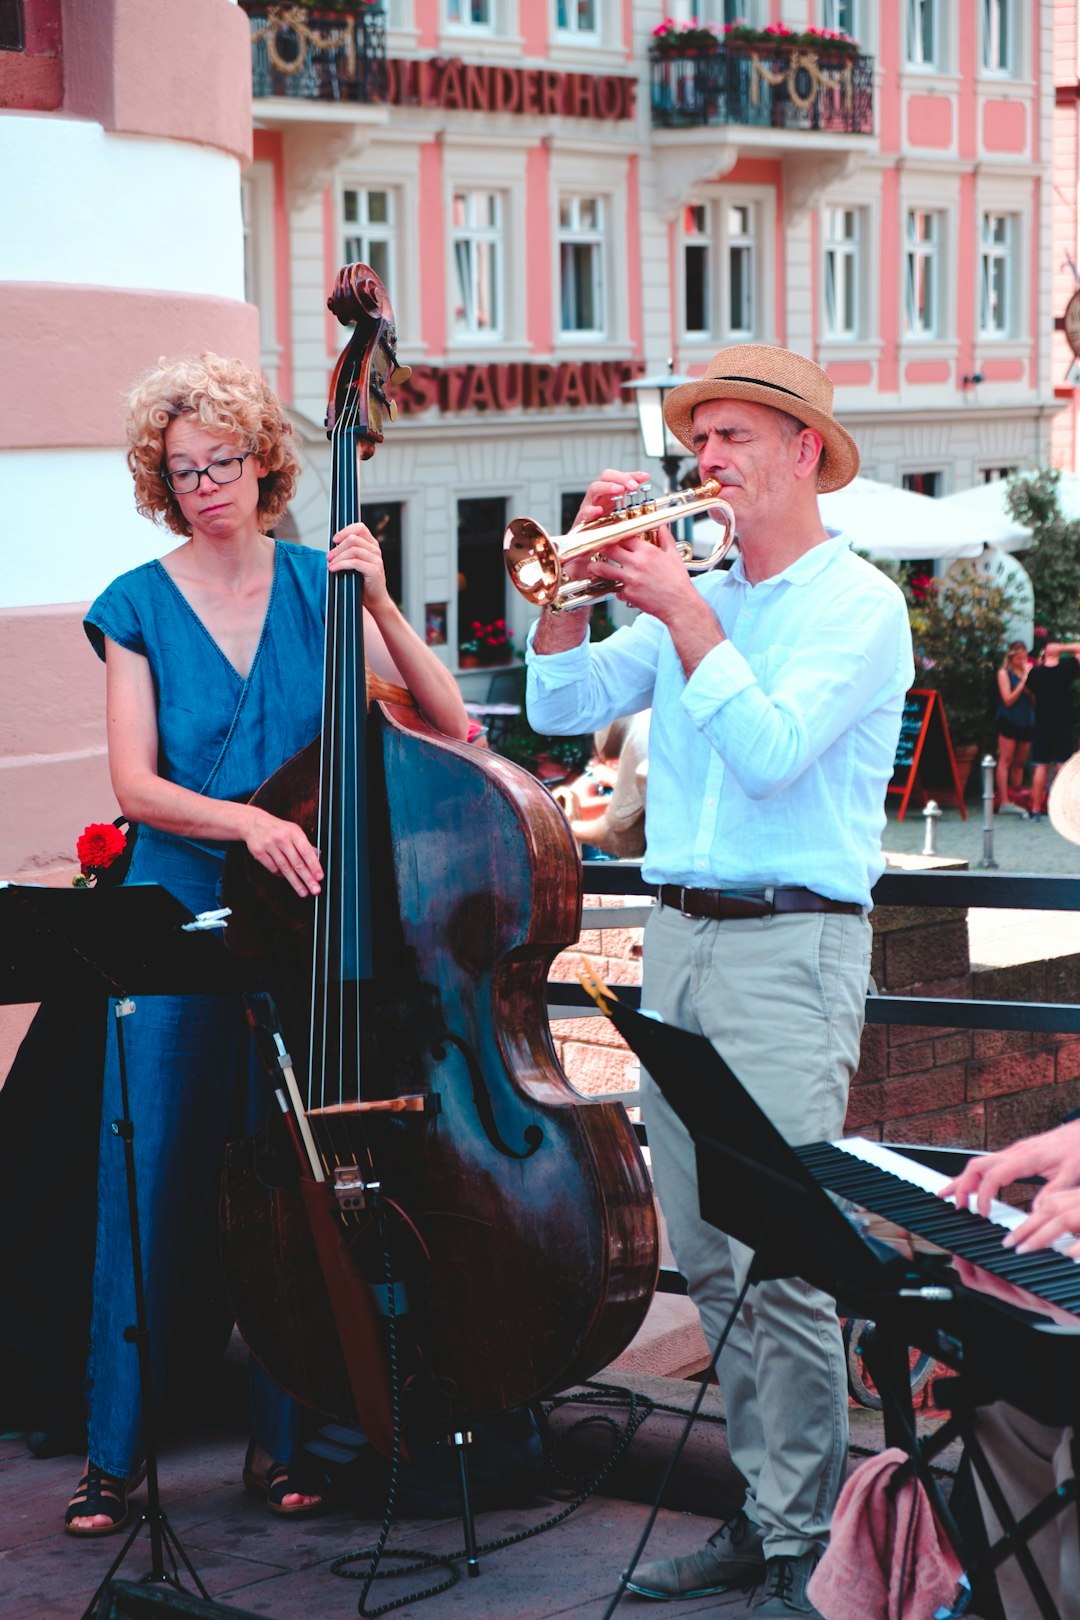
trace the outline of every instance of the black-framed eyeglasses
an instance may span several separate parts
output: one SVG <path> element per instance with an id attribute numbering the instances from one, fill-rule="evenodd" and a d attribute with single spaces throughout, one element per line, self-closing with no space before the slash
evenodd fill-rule
<path id="1" fill-rule="evenodd" d="M 172 472 L 162 469 L 164 479 L 173 494 L 185 494 L 197 491 L 204 473 L 214 484 L 223 485 L 238 480 L 241 476 L 244 463 L 252 451 L 240 456 L 218 460 L 201 469 L 187 468 Z"/>

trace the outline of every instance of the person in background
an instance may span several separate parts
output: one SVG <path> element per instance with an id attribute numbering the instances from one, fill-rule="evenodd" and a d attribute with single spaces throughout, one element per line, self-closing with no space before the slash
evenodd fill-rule
<path id="1" fill-rule="evenodd" d="M 718 352 L 701 378 L 673 389 L 664 407 L 667 423 L 734 511 L 741 554 L 732 569 L 691 578 L 669 532 L 629 539 L 576 566 L 610 582 L 640 617 L 595 646 L 589 643 L 588 610 L 542 613 L 527 652 L 529 724 L 542 733 L 577 734 L 651 707 L 643 875 L 659 896 L 644 935 L 642 1004 L 672 1024 L 707 1036 L 785 1137 L 795 1145 L 840 1135 L 859 1050 L 869 976 L 871 889 L 884 866 L 880 839 L 904 700 L 914 674 L 908 610 L 897 587 L 823 526 L 817 493 L 845 486 L 859 470 L 858 449 L 832 413 L 833 384 L 813 361 L 780 347 L 747 343 Z M 754 1620 L 817 1614 L 806 1588 L 824 1543 L 847 1461 L 847 1371 L 834 1301 L 796 1279 L 753 1285 L 737 1313 L 719 1365 L 731 1455 L 748 1486 L 741 1508 L 698 1550 L 641 1565 L 625 1579 L 632 1592 L 656 1599 L 705 1596 L 755 1584 Z M 701 1219 L 693 1141 L 656 1084 L 642 1074 L 655 1183 L 676 1256 L 712 1345 L 720 1339 L 748 1274 L 751 1251 Z M 645 475 L 608 470 L 590 485 L 578 520 L 606 515 Z"/>
<path id="2" fill-rule="evenodd" d="M 1036 661 L 1028 676 L 1027 689 L 1035 700 L 1035 723 L 1030 755 L 1033 768 L 1031 790 L 1031 819 L 1040 823 L 1045 813 L 1047 791 L 1054 771 L 1072 755 L 1076 747 L 1072 689 L 1080 669 L 1075 657 L 1080 651 L 1080 643 L 1048 642 L 1040 654 L 1032 650 Z M 1069 656 L 1062 662 L 1062 654 Z"/>
<path id="3" fill-rule="evenodd" d="M 999 812 L 1011 804 L 1013 795 L 1022 790 L 1024 770 L 1035 728 L 1035 704 L 1028 688 L 1031 666 L 1026 645 L 1022 640 L 1010 642 L 1001 666 L 997 672 L 998 703 L 995 715 L 998 734 L 998 753 L 995 779 L 996 783 L 995 808 Z"/>
<path id="4" fill-rule="evenodd" d="M 181 538 L 178 548 L 115 579 L 89 608 L 85 632 L 106 666 L 108 752 L 113 789 L 124 814 L 138 832 L 126 883 L 161 883 L 196 915 L 220 906 L 220 880 L 228 843 L 243 842 L 254 859 L 307 900 L 321 891 L 323 863 L 302 828 L 247 802 L 263 781 L 318 734 L 321 726 L 327 569 L 364 575 L 365 652 L 372 672 L 409 689 L 432 726 L 464 740 L 468 721 L 454 678 L 406 622 L 388 593 L 378 541 L 358 522 L 335 534 L 329 553 L 271 537 L 296 487 L 300 466 L 283 407 L 264 381 L 241 362 L 207 353 L 160 366 L 140 382 L 130 398 L 127 432 L 137 508 Z M 215 1224 L 222 1152 L 232 1128 L 252 1129 L 262 1114 L 265 1086 L 239 996 L 143 996 L 123 1035 L 134 1138 L 153 1388 L 160 1401 L 175 1304 L 202 1235 Z M 68 1533 L 85 1537 L 116 1533 L 133 1515 L 128 1496 L 142 1476 L 143 1419 L 136 1352 L 123 1330 L 135 1317 L 126 1177 L 110 1122 L 122 1113 L 115 1019 L 109 1021 L 98 1170 L 97 1238 L 88 1372 L 88 1459 L 64 1520 Z M 250 1383 L 252 1436 L 243 1470 L 244 1485 L 278 1515 L 311 1511 L 320 1505 L 296 1477 L 297 1416 L 294 1403 L 253 1362 Z"/>

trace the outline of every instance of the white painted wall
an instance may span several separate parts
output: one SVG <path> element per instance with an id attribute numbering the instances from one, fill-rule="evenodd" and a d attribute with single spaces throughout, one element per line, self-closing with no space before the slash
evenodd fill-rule
<path id="1" fill-rule="evenodd" d="M 243 299 L 243 253 L 239 169 L 234 157 L 184 142 L 109 135 L 97 124 L 50 117 L 8 115 L 0 118 L 0 173 L 3 177 L 2 223 L 0 227 L 0 281 L 25 281 L 173 291 Z"/>
<path id="2" fill-rule="evenodd" d="M 122 450 L 64 448 L 55 450 L 15 451 L 0 455 L 0 611 L 14 607 L 57 605 L 91 600 L 120 573 L 176 547 L 182 539 L 140 517 L 134 506 L 133 483 Z"/>

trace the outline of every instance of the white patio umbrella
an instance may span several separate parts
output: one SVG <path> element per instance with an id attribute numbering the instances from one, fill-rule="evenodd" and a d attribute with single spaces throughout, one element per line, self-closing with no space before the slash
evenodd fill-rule
<path id="1" fill-rule="evenodd" d="M 1026 549 L 1031 537 L 1031 530 L 1011 516 L 1007 506 L 1007 481 L 1000 479 L 942 497 L 939 504 L 953 511 L 960 512 L 977 520 L 986 543 L 1006 552 Z M 1080 516 L 1080 491 L 1075 496 Z M 1075 481 L 1080 487 L 1080 478 Z M 1062 489 L 1063 505 L 1065 496 Z"/>
<path id="2" fill-rule="evenodd" d="M 931 497 L 858 476 L 847 487 L 819 496 L 819 508 L 828 529 L 841 532 L 860 550 L 877 559 L 900 561 L 942 558 L 976 558 L 984 548 L 979 522 Z M 699 550 L 715 527 L 707 515 L 694 521 L 695 551 Z"/>
<path id="3" fill-rule="evenodd" d="M 983 539 L 978 522 L 956 511 L 943 509 L 943 503 L 933 498 L 878 481 L 857 477 L 845 488 L 819 496 L 819 507 L 826 526 L 844 533 L 856 548 L 876 558 L 898 561 L 937 558 L 975 558 L 982 552 Z"/>

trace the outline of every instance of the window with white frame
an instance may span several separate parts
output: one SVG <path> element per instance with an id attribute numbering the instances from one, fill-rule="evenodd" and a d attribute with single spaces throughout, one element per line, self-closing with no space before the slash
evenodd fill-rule
<path id="1" fill-rule="evenodd" d="M 905 40 L 908 65 L 928 69 L 938 69 L 942 66 L 941 55 L 941 0 L 906 0 Z"/>
<path id="2" fill-rule="evenodd" d="M 1015 64 L 1016 42 L 1014 35 L 1017 9 L 1016 0 L 981 0 L 982 24 L 982 64 L 984 72 L 1010 77 L 1016 70 Z"/>
<path id="3" fill-rule="evenodd" d="M 593 196 L 563 196 L 559 205 L 559 247 L 561 330 L 565 333 L 603 335 L 606 327 L 605 282 L 604 199 Z"/>
<path id="4" fill-rule="evenodd" d="M 454 306 L 453 321 L 455 335 L 496 338 L 502 336 L 503 322 L 502 298 L 503 250 L 503 197 L 497 192 L 461 189 L 454 191 L 452 202 L 452 237 Z"/>
<path id="5" fill-rule="evenodd" d="M 600 32 L 600 10 L 601 0 L 555 0 L 555 21 L 557 33 L 570 37 L 575 43 L 591 43 L 598 40 Z"/>
<path id="6" fill-rule="evenodd" d="M 709 206 L 703 202 L 686 205 L 683 211 L 683 246 L 684 330 L 687 338 L 709 338 L 712 334 L 713 326 L 712 305 L 712 238 Z"/>
<path id="7" fill-rule="evenodd" d="M 665 16 L 670 16 L 675 22 L 688 22 L 695 19 L 702 23 L 730 24 L 741 21 L 755 27 L 762 26 L 764 21 L 763 10 L 764 0 L 669 0 L 669 4 L 664 7 Z"/>
<path id="8" fill-rule="evenodd" d="M 859 0 L 823 0 L 822 9 L 822 26 L 827 29 L 842 32 L 855 39 L 860 39 L 860 9 Z"/>
<path id="9" fill-rule="evenodd" d="M 684 207 L 682 215 L 683 303 L 683 331 L 688 340 L 718 340 L 754 337 L 759 325 L 759 208 L 757 202 L 720 199 L 713 202 L 692 202 Z"/>
<path id="10" fill-rule="evenodd" d="M 394 239 L 394 209 L 392 192 L 385 188 L 346 187 L 342 194 L 342 216 L 344 263 L 360 262 L 369 265 L 389 288 L 394 285 L 393 245 Z"/>
<path id="11" fill-rule="evenodd" d="M 260 160 L 252 163 L 241 181 L 241 211 L 243 235 L 244 279 L 244 299 L 257 307 L 259 314 L 260 348 L 260 366 L 273 387 L 276 382 L 281 351 L 276 332 L 276 294 L 274 264 L 274 179 L 271 164 Z"/>
<path id="12" fill-rule="evenodd" d="M 830 207 L 825 210 L 824 227 L 824 335 L 831 339 L 854 339 L 861 335 L 860 289 L 861 219 L 859 209 Z"/>
<path id="13" fill-rule="evenodd" d="M 938 211 L 914 209 L 907 212 L 905 283 L 905 324 L 908 335 L 933 338 L 941 336 L 942 258 L 943 216 Z"/>
<path id="14" fill-rule="evenodd" d="M 446 13 L 448 25 L 456 28 L 480 30 L 486 32 L 491 32 L 495 25 L 495 0 L 446 0 Z"/>
<path id="15" fill-rule="evenodd" d="M 1015 216 L 1001 213 L 985 213 L 982 218 L 982 235 L 980 265 L 980 332 L 983 337 L 1008 337 L 1015 334 L 1017 322 L 1015 275 L 1016 244 L 1019 234 Z"/>
<path id="16" fill-rule="evenodd" d="M 755 207 L 751 202 L 729 205 L 724 211 L 725 252 L 728 276 L 727 337 L 752 337 L 755 325 Z"/>

